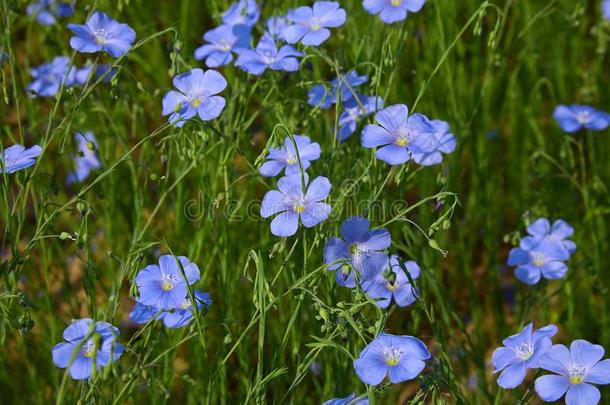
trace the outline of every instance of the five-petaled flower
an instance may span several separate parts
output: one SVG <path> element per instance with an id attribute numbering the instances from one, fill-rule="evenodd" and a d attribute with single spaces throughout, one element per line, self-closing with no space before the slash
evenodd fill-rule
<path id="1" fill-rule="evenodd" d="M 278 190 L 268 191 L 263 198 L 261 206 L 261 214 L 264 219 L 279 213 L 271 222 L 271 233 L 276 236 L 285 237 L 294 235 L 298 229 L 299 219 L 303 226 L 310 228 L 324 221 L 329 215 L 331 208 L 329 204 L 323 202 L 329 195 L 332 185 L 326 177 L 316 177 L 309 185 L 307 173 L 298 173 L 281 178 L 278 182 Z"/>
<path id="2" fill-rule="evenodd" d="M 329 270 L 336 271 L 336 280 L 339 285 L 351 288 L 357 286 L 353 269 L 359 271 L 362 280 L 374 276 L 378 270 L 379 264 L 387 257 L 383 250 L 389 247 L 391 243 L 390 233 L 384 228 L 370 229 L 370 221 L 362 217 L 354 216 L 342 222 L 340 229 L 343 239 L 336 237 L 331 237 L 325 245 L 323 256 Z"/>
<path id="3" fill-rule="evenodd" d="M 371 14 L 379 14 L 381 20 L 387 24 L 391 24 L 395 22 L 405 20 L 409 12 L 419 12 L 427 0 L 363 0 L 363 6 L 365 10 Z"/>
<path id="4" fill-rule="evenodd" d="M 389 260 L 385 257 L 378 267 L 377 272 L 362 281 L 362 289 L 372 298 L 376 300 L 377 305 L 381 308 L 386 308 L 390 306 L 393 297 L 395 303 L 400 307 L 405 307 L 410 305 L 417 300 L 418 294 L 415 286 L 411 284 L 410 279 L 414 280 L 418 278 L 420 274 L 420 267 L 415 261 L 407 261 L 402 264 L 397 255 L 392 255 Z M 410 280 L 403 268 L 404 267 L 409 274 Z"/>
<path id="5" fill-rule="evenodd" d="M 106 366 L 118 359 L 123 353 L 123 346 L 116 341 L 120 330 L 106 322 L 95 322 L 89 317 L 75 321 L 63 331 L 63 338 L 67 341 L 55 345 L 52 351 L 53 362 L 60 368 L 69 368 L 70 376 L 76 380 L 89 379 L 94 371 Z"/>
<path id="6" fill-rule="evenodd" d="M 135 31 L 128 25 L 116 21 L 104 13 L 96 10 L 89 18 L 85 24 L 68 24 L 68 28 L 75 34 L 70 40 L 71 47 L 77 51 L 85 53 L 94 53 L 100 51 L 104 51 L 113 57 L 119 57 L 126 53 L 131 47 L 136 37 Z"/>
<path id="7" fill-rule="evenodd" d="M 530 323 L 519 333 L 511 336 L 503 340 L 504 347 L 497 348 L 493 353 L 492 360 L 495 369 L 494 373 L 501 372 L 500 376 L 497 381 L 498 385 L 506 389 L 512 389 L 521 384 L 526 375 L 527 369 L 534 369 L 538 368 L 538 362 L 548 351 L 552 346 L 551 338 L 557 333 L 557 327 L 551 324 L 541 328 L 534 332 L 532 323 Z"/>
<path id="8" fill-rule="evenodd" d="M 272 37 L 266 34 L 261 39 L 255 49 L 240 49 L 238 52 L 238 59 L 234 64 L 247 72 L 256 75 L 260 75 L 268 68 L 278 71 L 294 72 L 300 69 L 300 61 L 296 58 L 304 55 L 291 46 L 287 45 L 282 46 L 279 51 Z"/>
<path id="9" fill-rule="evenodd" d="M 162 115 L 170 115 L 168 121 L 177 127 L 182 127 L 185 123 L 196 115 L 203 121 L 208 121 L 218 117 L 221 113 L 225 106 L 225 99 L 217 94 L 223 91 L 226 87 L 227 83 L 223 76 L 218 72 L 214 70 L 208 70 L 204 72 L 202 69 L 197 68 L 178 75 L 173 78 L 173 83 L 178 91 L 169 91 L 164 97 L 162 103 Z"/>
<path id="10" fill-rule="evenodd" d="M 317 46 L 324 42 L 330 35 L 330 30 L 327 28 L 335 28 L 343 25 L 346 19 L 346 13 L 338 2 L 326 1 L 316 1 L 312 7 L 304 6 L 291 10 L 287 14 L 287 19 L 294 24 L 286 28 L 283 33 L 283 37 L 288 43 L 293 44 L 300 40 L 303 45 L 313 46 Z"/>
<path id="11" fill-rule="evenodd" d="M 547 279 L 559 279 L 565 276 L 568 269 L 564 261 L 568 260 L 570 256 L 576 249 L 575 243 L 567 238 L 573 234 L 574 230 L 565 220 L 556 220 L 552 227 L 547 219 L 541 217 L 527 227 L 528 236 L 522 238 L 518 247 L 511 249 L 508 259 L 508 265 L 517 267 L 515 274 L 518 279 L 530 285 L 538 283 L 542 276 Z"/>
<path id="12" fill-rule="evenodd" d="M 450 131 L 449 123 L 439 120 L 430 120 L 429 123 L 436 129 L 432 136 L 428 134 L 423 136 L 427 136 L 426 143 L 426 147 L 412 153 L 412 159 L 418 164 L 424 166 L 429 166 L 441 163 L 443 158 L 443 154 L 447 154 L 453 152 L 456 147 L 456 138 Z"/>
<path id="13" fill-rule="evenodd" d="M 260 167 L 259 172 L 266 177 L 272 177 L 278 175 L 281 171 L 285 169 L 285 175 L 290 175 L 304 171 L 311 165 L 311 161 L 317 160 L 320 156 L 321 152 L 320 145 L 315 142 L 312 143 L 309 137 L 300 135 L 295 135 L 292 137 L 286 137 L 283 146 L 276 148 L 271 147 L 267 156 L 267 161 Z"/>
<path id="14" fill-rule="evenodd" d="M 535 382 L 535 390 L 542 400 L 551 402 L 559 400 L 565 394 L 566 405 L 596 405 L 601 397 L 599 390 L 593 384 L 603 385 L 610 384 L 610 359 L 600 361 L 604 355 L 604 350 L 602 346 L 593 344 L 585 340 L 579 339 L 572 342 L 569 349 L 565 346 L 560 344 L 554 345 L 539 361 L 540 368 L 557 374 L 538 377 Z"/>
<path id="15" fill-rule="evenodd" d="M 375 119 L 379 125 L 369 124 L 363 129 L 361 139 L 362 146 L 369 148 L 380 147 L 375 154 L 377 158 L 391 165 L 403 164 L 415 156 L 423 156 L 436 150 L 438 146 L 436 135 L 437 129 L 424 115 L 415 113 L 409 117 L 407 105 L 398 104 L 387 107 L 376 114 Z"/>
<path id="16" fill-rule="evenodd" d="M 415 337 L 403 335 L 393 335 L 381 332 L 373 341 L 366 346 L 354 363 L 354 367 L 359 378 L 368 385 L 378 385 L 388 376 L 391 383 L 399 383 L 416 378 L 425 367 L 425 360 L 430 359 L 431 355 L 424 343 Z"/>
<path id="17" fill-rule="evenodd" d="M 576 132 L 583 128 L 599 131 L 607 128 L 610 124 L 610 114 L 596 109 L 590 106 L 578 105 L 572 105 L 568 106 L 564 105 L 558 105 L 555 110 L 553 116 L 560 126 L 565 132 L 572 133 Z"/>
<path id="18" fill-rule="evenodd" d="M 205 60 L 206 65 L 211 68 L 223 66 L 228 64 L 233 60 L 233 56 L 232 52 L 237 52 L 241 49 L 248 49 L 250 44 L 250 35 L 251 27 L 244 25 L 223 25 L 208 31 L 204 34 L 203 39 L 209 44 L 205 44 L 195 50 L 194 55 L 196 60 Z"/>
<path id="19" fill-rule="evenodd" d="M 5 173 L 9 174 L 33 166 L 42 152 L 42 148 L 38 144 L 26 149 L 23 145 L 16 144 L 4 150 L 2 155 L 0 155 L 0 173 Z"/>
<path id="20" fill-rule="evenodd" d="M 149 265 L 139 271 L 135 279 L 136 284 L 140 293 L 139 302 L 144 305 L 152 306 L 161 310 L 174 309 L 180 307 L 188 293 L 187 286 L 192 284 L 200 279 L 200 271 L 196 264 L 190 262 L 187 257 L 181 256 L 164 255 L 159 258 L 159 265 Z"/>

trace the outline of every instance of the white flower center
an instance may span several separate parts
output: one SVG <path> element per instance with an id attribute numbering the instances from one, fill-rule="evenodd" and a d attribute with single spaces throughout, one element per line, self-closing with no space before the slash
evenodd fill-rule
<path id="1" fill-rule="evenodd" d="M 95 36 L 95 40 L 97 44 L 103 44 L 106 42 L 107 38 L 106 39 L 107 34 L 105 29 L 99 29 L 94 32 Z"/>
<path id="2" fill-rule="evenodd" d="M 92 358 L 95 354 L 95 352 L 96 352 L 94 343 L 92 340 L 88 340 L 82 348 L 82 352 L 84 356 L 88 358 Z"/>
<path id="3" fill-rule="evenodd" d="M 305 205 L 303 201 L 298 201 L 294 203 L 293 208 L 294 212 L 301 214 L 305 209 Z"/>
<path id="4" fill-rule="evenodd" d="M 589 111 L 581 111 L 577 113 L 577 121 L 581 124 L 585 124 L 591 121 L 591 115 Z"/>
<path id="5" fill-rule="evenodd" d="M 523 360 L 528 360 L 533 354 L 533 346 L 530 344 L 524 343 L 519 346 L 515 348 L 516 353 L 518 357 L 519 357 Z"/>
<path id="6" fill-rule="evenodd" d="M 405 147 L 409 144 L 412 137 L 412 135 L 408 129 L 403 126 L 404 127 L 400 127 L 395 135 L 395 143 L 396 145 L 401 147 Z"/>
<path id="7" fill-rule="evenodd" d="M 536 267 L 540 267 L 544 265 L 546 261 L 546 258 L 544 254 L 540 252 L 532 252 L 531 254 L 531 258 L 532 262 Z"/>
<path id="8" fill-rule="evenodd" d="M 316 17 L 311 17 L 309 21 L 309 28 L 313 31 L 318 31 L 322 28 L 320 19 Z"/>
<path id="9" fill-rule="evenodd" d="M 267 65 L 274 63 L 276 60 L 276 56 L 272 55 L 271 52 L 267 51 L 263 53 L 263 60 Z"/>
<path id="10" fill-rule="evenodd" d="M 289 165 L 293 165 L 297 163 L 297 159 L 296 156 L 292 155 L 291 153 L 287 153 L 286 160 L 286 164 Z"/>
<path id="11" fill-rule="evenodd" d="M 226 52 L 231 50 L 232 46 L 231 42 L 223 41 L 218 44 L 218 49 Z"/>
<path id="12" fill-rule="evenodd" d="M 189 299 L 187 297 L 180 305 L 180 309 L 185 310 L 191 307 L 191 303 Z"/>
<path id="13" fill-rule="evenodd" d="M 174 288 L 177 283 L 177 277 L 176 277 L 172 275 L 162 274 L 162 279 L 161 288 L 165 291 L 170 291 Z"/>
<path id="14" fill-rule="evenodd" d="M 586 372 L 586 370 L 583 366 L 577 365 L 572 365 L 568 370 L 569 380 L 571 384 L 580 384 L 583 380 L 585 376 Z"/>
<path id="15" fill-rule="evenodd" d="M 386 347 L 383 351 L 383 356 L 384 354 L 385 361 L 388 366 L 396 366 L 398 363 L 403 353 L 401 349 L 399 348 L 390 347 Z"/>

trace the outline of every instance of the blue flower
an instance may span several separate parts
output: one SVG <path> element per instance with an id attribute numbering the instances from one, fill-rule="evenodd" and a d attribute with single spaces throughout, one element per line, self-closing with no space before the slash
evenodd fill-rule
<path id="1" fill-rule="evenodd" d="M 354 88 L 364 83 L 368 80 L 368 76 L 364 75 L 358 75 L 357 71 L 352 70 L 346 75 L 340 75 L 331 81 L 332 87 L 329 93 L 323 84 L 317 84 L 311 87 L 308 93 L 308 104 L 314 106 L 326 109 L 337 102 L 337 93 L 340 92 L 342 101 L 346 102 L 357 96 Z"/>
<path id="2" fill-rule="evenodd" d="M 573 234 L 573 228 L 562 220 L 555 221 L 552 228 L 547 219 L 541 218 L 527 227 L 529 235 L 521 239 L 519 247 L 511 249 L 508 260 L 508 266 L 518 266 L 515 272 L 516 277 L 525 283 L 532 285 L 538 283 L 541 277 L 549 279 L 559 279 L 565 276 L 568 270 L 565 262 L 575 250 L 575 242 L 565 239 Z"/>
<path id="3" fill-rule="evenodd" d="M 379 264 L 388 259 L 383 251 L 391 245 L 391 234 L 385 229 L 370 229 L 370 222 L 363 217 L 353 216 L 343 222 L 340 228 L 340 232 L 344 239 L 333 237 L 329 239 L 324 248 L 324 261 L 328 266 L 328 270 L 336 270 L 336 280 L 339 285 L 351 288 L 356 287 L 354 269 L 358 271 L 363 279 L 374 276 L 379 269 Z"/>
<path id="4" fill-rule="evenodd" d="M 228 25 L 246 25 L 251 27 L 255 25 L 260 16 L 260 10 L 255 0 L 239 0 L 231 5 L 227 11 L 222 16 L 222 23 Z"/>
<path id="5" fill-rule="evenodd" d="M 290 24 L 285 16 L 274 16 L 267 19 L 264 24 L 265 28 L 265 34 L 272 38 L 276 41 L 284 40 L 283 33 L 284 31 Z"/>
<path id="6" fill-rule="evenodd" d="M 93 65 L 88 65 L 76 70 L 74 78 L 74 85 L 80 86 L 84 86 L 88 82 L 90 77 L 93 70 Z M 100 64 L 95 66 L 94 78 L 97 79 L 104 75 L 107 71 L 112 70 L 104 78 L 102 81 L 104 83 L 109 83 L 117 73 L 116 69 L 111 69 L 110 65 L 104 64 Z"/>
<path id="7" fill-rule="evenodd" d="M 303 188 L 301 172 L 281 178 L 278 182 L 278 190 L 272 190 L 266 193 L 261 203 L 261 214 L 264 219 L 279 213 L 271 222 L 271 233 L 276 236 L 285 237 L 295 235 L 300 221 L 305 227 L 310 228 L 324 221 L 328 216 L 331 209 L 330 205 L 322 202 L 330 193 L 331 185 L 328 179 L 324 177 L 317 177 L 308 186 L 308 176 L 304 172 L 304 188 Z"/>
<path id="8" fill-rule="evenodd" d="M 368 125 L 363 129 L 361 139 L 362 146 L 369 148 L 380 147 L 375 154 L 377 158 L 389 164 L 394 165 L 402 164 L 411 159 L 412 155 L 423 155 L 434 152 L 438 146 L 436 139 L 437 128 L 422 114 L 414 114 L 409 117 L 407 105 L 397 104 L 388 107 L 378 112 L 375 118 L 378 125 Z"/>
<path id="9" fill-rule="evenodd" d="M 43 64 L 29 71 L 34 80 L 27 86 L 27 90 L 38 96 L 47 97 L 51 97 L 57 94 L 63 82 L 66 88 L 74 84 L 76 69 L 72 66 L 68 72 L 70 62 L 69 57 L 55 57 L 51 62 Z"/>
<path id="10" fill-rule="evenodd" d="M 324 402 L 322 405 L 368 405 L 369 403 L 368 398 L 356 399 L 355 393 L 353 393 L 344 398 L 335 398 Z"/>
<path id="11" fill-rule="evenodd" d="M 87 132 L 85 133 L 75 133 L 74 138 L 77 144 L 78 155 L 74 157 L 76 167 L 74 172 L 69 174 L 67 179 L 68 183 L 84 181 L 89 175 L 91 171 L 95 170 L 101 167 L 101 164 L 96 153 L 97 147 L 97 142 L 92 132 Z"/>
<path id="12" fill-rule="evenodd" d="M 590 106 L 576 105 L 572 105 L 568 106 L 564 105 L 558 105 L 555 110 L 553 116 L 560 126 L 565 132 L 572 133 L 576 132 L 583 128 L 599 131 L 607 128 L 610 124 L 610 115 L 604 112 L 598 110 Z"/>
<path id="13" fill-rule="evenodd" d="M 286 137 L 284 141 L 284 145 L 277 148 L 269 148 L 268 160 L 260 167 L 259 171 L 263 176 L 268 177 L 276 176 L 285 168 L 285 175 L 292 175 L 300 172 L 299 159 L 304 172 L 311 165 L 311 161 L 317 160 L 320 156 L 321 152 L 320 145 L 314 142 L 312 143 L 309 137 L 300 135 L 294 135 L 294 144 L 290 137 Z"/>
<path id="14" fill-rule="evenodd" d="M 35 145 L 26 149 L 23 145 L 16 144 L 4 150 L 3 154 L 0 158 L 0 173 L 5 173 L 9 174 L 32 166 L 35 164 L 38 157 L 42 152 L 41 146 Z"/>
<path id="15" fill-rule="evenodd" d="M 176 308 L 183 304 L 184 300 L 187 295 L 187 282 L 189 286 L 200 279 L 200 274 L 199 269 L 196 264 L 190 262 L 188 258 L 183 256 L 177 257 L 169 255 L 164 255 L 159 258 L 159 265 L 149 265 L 139 271 L 135 279 L 140 295 L 139 302 L 142 304 L 155 307 L 164 310 Z M 185 273 L 186 279 L 182 275 L 181 266 Z M 181 267 L 178 263 L 179 260 Z"/>
<path id="16" fill-rule="evenodd" d="M 68 17 L 72 16 L 74 12 L 74 8 L 73 4 L 65 3 L 60 3 L 55 0 L 37 0 L 27 6 L 26 11 L 27 15 L 34 16 L 40 24 L 48 26 L 52 25 L 56 23 L 56 17 Z"/>
<path id="17" fill-rule="evenodd" d="M 387 24 L 391 24 L 395 22 L 404 20 L 407 18 L 408 12 L 418 12 L 422 8 L 426 1 L 427 0 L 363 0 L 363 6 L 366 11 L 371 14 L 380 14 L 380 19 Z"/>
<path id="18" fill-rule="evenodd" d="M 357 125 L 361 118 L 365 117 L 383 107 L 383 98 L 376 96 L 367 96 L 360 94 L 347 101 L 343 106 L 344 107 L 339 117 L 338 124 L 339 125 L 336 137 L 339 141 L 344 141 L 352 135 L 356 130 Z"/>
<path id="19" fill-rule="evenodd" d="M 177 127 L 182 127 L 185 123 L 196 115 L 203 121 L 208 121 L 218 117 L 221 113 L 225 106 L 225 99 L 217 94 L 223 91 L 226 87 L 227 83 L 223 76 L 218 72 L 214 70 L 208 70 L 204 72 L 202 69 L 197 68 L 190 71 L 178 75 L 173 78 L 173 83 L 178 91 L 169 91 L 164 97 L 162 103 L 162 115 L 170 115 L 168 121 Z"/>
<path id="20" fill-rule="evenodd" d="M 196 49 L 194 55 L 196 60 L 201 60 L 205 59 L 205 62 L 208 67 L 217 67 L 227 65 L 233 60 L 233 56 L 232 52 L 238 52 L 238 50 L 243 48 L 247 49 L 250 45 L 250 33 L 251 27 L 244 25 L 223 25 L 208 31 L 204 34 L 203 39 L 208 43 Z"/>
<path id="21" fill-rule="evenodd" d="M 327 28 L 334 28 L 343 25 L 346 19 L 346 13 L 338 2 L 324 1 L 316 1 L 312 7 L 304 6 L 291 10 L 287 14 L 287 19 L 293 23 L 283 33 L 284 38 L 288 43 L 293 44 L 300 40 L 303 45 L 313 46 L 317 46 L 324 42 L 330 36 L 330 32 Z"/>
<path id="22" fill-rule="evenodd" d="M 413 151 L 412 158 L 417 164 L 424 166 L 429 166 L 441 163 L 442 162 L 443 154 L 447 154 L 454 151 L 456 147 L 456 138 L 450 131 L 449 123 L 439 120 L 430 120 L 430 124 L 435 128 L 435 132 L 432 137 L 428 135 L 426 139 L 427 142 L 424 148 L 420 148 L 420 151 Z"/>
<path id="23" fill-rule="evenodd" d="M 402 336 L 380 333 L 373 341 L 366 346 L 354 363 L 354 367 L 359 378 L 368 385 L 379 385 L 387 375 L 391 383 L 399 383 L 416 378 L 426 366 L 424 360 L 430 359 L 431 355 L 424 343 L 415 337 L 403 335 Z"/>
<path id="24" fill-rule="evenodd" d="M 100 51 L 104 51 L 113 57 L 119 57 L 126 53 L 131 47 L 136 37 L 136 33 L 129 25 L 120 23 L 100 11 L 97 11 L 92 14 L 84 25 L 76 24 L 68 24 L 68 28 L 75 34 L 70 41 L 71 47 L 75 50 L 84 53 L 94 53 Z"/>
<path id="25" fill-rule="evenodd" d="M 604 0 L 602 4 L 602 14 L 605 19 L 610 20 L 610 0 Z"/>
<path id="26" fill-rule="evenodd" d="M 600 361 L 604 355 L 604 347 L 580 339 L 572 342 L 569 351 L 566 346 L 559 344 L 553 346 L 539 362 L 539 367 L 557 374 L 558 375 L 544 375 L 535 380 L 535 390 L 542 400 L 550 402 L 558 400 L 565 395 L 565 401 L 567 405 L 594 405 L 598 403 L 601 397 L 600 392 L 593 384 L 603 385 L 610 384 L 610 359 Z"/>
<path id="27" fill-rule="evenodd" d="M 189 297 L 186 297 L 180 305 L 176 308 L 163 312 L 158 318 L 163 321 L 164 325 L 169 328 L 179 328 L 187 325 L 191 322 L 193 315 L 192 303 Z M 200 309 L 205 306 L 207 308 L 213 303 L 208 293 L 195 290 L 194 294 L 198 309 Z"/>
<path id="28" fill-rule="evenodd" d="M 64 330 L 63 337 L 66 342 L 58 343 L 52 350 L 53 363 L 60 368 L 69 368 L 70 376 L 76 380 L 89 379 L 94 369 L 98 370 L 116 360 L 122 355 L 124 348 L 117 340 L 120 330 L 106 322 L 95 322 L 91 319 L 87 318 L 75 321 Z"/>
<path id="29" fill-rule="evenodd" d="M 273 39 L 268 35 L 264 35 L 255 49 L 243 49 L 238 52 L 239 56 L 235 64 L 246 72 L 256 75 L 260 75 L 268 68 L 278 71 L 294 72 L 300 69 L 300 61 L 296 58 L 304 55 L 291 46 L 287 45 L 282 46 L 279 51 Z"/>
<path id="30" fill-rule="evenodd" d="M 410 305 L 417 300 L 417 292 L 416 287 L 412 285 L 396 255 L 392 255 L 388 263 L 387 256 L 383 261 L 383 265 L 379 269 L 375 275 L 362 281 L 362 289 L 372 298 L 376 300 L 377 305 L 381 308 L 385 308 L 389 307 L 393 298 L 396 304 L 400 307 L 405 307 Z M 418 264 L 413 261 L 408 261 L 403 264 L 410 276 L 414 280 L 418 278 L 420 274 L 420 269 Z"/>
<path id="31" fill-rule="evenodd" d="M 493 353 L 492 360 L 495 369 L 494 373 L 502 372 L 497 381 L 498 385 L 506 389 L 513 389 L 523 382 L 527 369 L 533 369 L 538 368 L 538 362 L 549 350 L 552 346 L 552 342 L 551 337 L 557 333 L 557 327 L 554 325 L 548 325 L 533 332 L 533 324 L 529 323 L 520 333 L 511 336 L 503 340 L 504 347 L 496 348 Z"/>

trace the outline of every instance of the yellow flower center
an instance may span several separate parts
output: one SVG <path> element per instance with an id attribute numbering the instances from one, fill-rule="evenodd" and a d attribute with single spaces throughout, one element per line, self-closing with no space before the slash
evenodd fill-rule
<path id="1" fill-rule="evenodd" d="M 305 205 L 301 202 L 297 202 L 294 206 L 294 211 L 297 213 L 302 213 L 305 209 Z"/>
<path id="2" fill-rule="evenodd" d="M 409 142 L 408 141 L 407 139 L 399 139 L 397 140 L 396 141 L 396 145 L 399 146 L 403 147 L 407 146 Z"/>
<path id="3" fill-rule="evenodd" d="M 389 282 L 386 285 L 386 287 L 389 291 L 393 292 L 398 288 L 398 284 L 395 282 L 393 283 Z"/>
<path id="4" fill-rule="evenodd" d="M 574 375 L 576 376 L 571 376 L 569 380 L 571 384 L 578 384 L 582 382 L 583 378 L 583 376 Z"/>
<path id="5" fill-rule="evenodd" d="M 402 0 L 391 0 L 391 5 L 394 6 L 400 6 L 402 4 Z"/>
<path id="6" fill-rule="evenodd" d="M 190 101 L 190 105 L 194 108 L 198 108 L 202 103 L 201 99 L 197 98 L 195 98 Z"/>

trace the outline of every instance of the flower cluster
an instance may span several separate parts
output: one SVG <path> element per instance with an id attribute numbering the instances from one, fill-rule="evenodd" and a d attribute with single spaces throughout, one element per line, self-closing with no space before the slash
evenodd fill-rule
<path id="1" fill-rule="evenodd" d="M 150 265 L 139 271 L 135 279 L 140 295 L 134 307 L 129 316 L 130 320 L 141 325 L 153 320 L 162 320 L 165 326 L 169 328 L 179 328 L 189 324 L 193 316 L 193 302 L 188 293 L 188 287 L 200 279 L 199 268 L 187 258 L 183 256 L 178 257 L 169 255 L 164 255 L 159 258 L 159 265 Z M 198 309 L 206 308 L 210 306 L 212 302 L 208 293 L 196 290 L 192 293 Z"/>
<path id="2" fill-rule="evenodd" d="M 378 125 L 370 124 L 363 129 L 361 139 L 362 146 L 369 148 L 379 147 L 374 155 L 379 159 L 391 165 L 403 164 L 412 159 L 419 165 L 428 166 L 441 163 L 443 155 L 454 151 L 456 144 L 455 136 L 450 133 L 449 126 L 446 122 L 438 120 L 430 120 L 422 114 L 417 113 L 409 115 L 408 107 L 403 104 L 398 104 L 387 107 L 376 114 L 375 119 Z"/>
<path id="3" fill-rule="evenodd" d="M 556 401 L 565 395 L 566 405 L 596 405 L 600 399 L 600 392 L 594 385 L 610 384 L 610 359 L 601 361 L 604 355 L 604 348 L 581 339 L 572 342 L 569 349 L 561 344 L 553 345 L 551 339 L 557 332 L 557 328 L 554 324 L 543 327 L 534 332 L 531 322 L 518 334 L 508 337 L 503 341 L 504 347 L 497 348 L 493 354 L 493 364 L 497 372 L 501 372 L 500 376 L 497 381 L 498 385 L 506 389 L 513 389 L 520 385 L 525 378 L 527 369 L 541 369 L 555 373 L 538 377 L 535 382 L 535 391 L 543 401 Z"/>
<path id="4" fill-rule="evenodd" d="M 37 0 L 27 6 L 26 11 L 27 15 L 35 17 L 37 22 L 46 26 L 54 25 L 57 21 L 57 17 L 71 17 L 74 12 L 74 5 L 70 3 L 60 2 L 56 0 Z"/>
<path id="5" fill-rule="evenodd" d="M 33 81 L 27 86 L 27 90 L 33 95 L 43 97 L 51 97 L 56 95 L 62 86 L 67 88 L 75 86 L 85 86 L 90 79 L 92 75 L 96 78 L 102 78 L 102 82 L 109 82 L 117 72 L 113 70 L 107 74 L 111 67 L 105 64 L 96 65 L 94 71 L 92 65 L 85 66 L 80 69 L 70 65 L 69 57 L 62 56 L 54 58 L 51 62 L 43 64 L 30 70 Z"/>
<path id="6" fill-rule="evenodd" d="M 527 227 L 528 236 L 521 239 L 518 247 L 512 249 L 509 253 L 508 264 L 517 267 L 515 274 L 518 279 L 527 284 L 532 285 L 538 283 L 542 277 L 549 279 L 559 279 L 564 277 L 568 269 L 565 263 L 576 250 L 576 244 L 567 238 L 573 235 L 574 230 L 568 223 L 561 219 L 556 221 L 551 225 L 547 218 L 539 218 Z"/>

